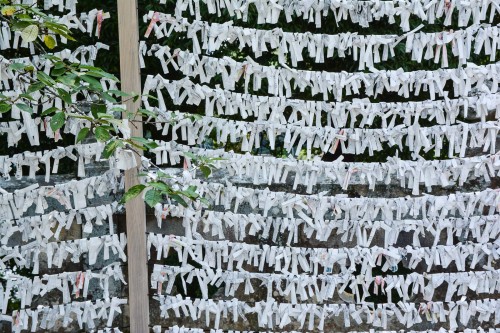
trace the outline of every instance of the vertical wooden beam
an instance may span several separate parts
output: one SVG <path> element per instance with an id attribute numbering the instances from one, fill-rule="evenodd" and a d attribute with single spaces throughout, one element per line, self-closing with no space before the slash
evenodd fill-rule
<path id="1" fill-rule="evenodd" d="M 126 223 L 128 242 L 128 287 L 129 293 L 128 298 L 130 313 L 130 333 L 144 333 L 149 332 L 149 313 L 148 280 L 146 240 L 146 219 L 145 204 L 142 198 L 137 197 L 126 204 Z M 134 92 L 141 93 L 141 83 L 139 63 L 139 33 L 137 0 L 117 0 L 119 33 L 121 84 L 121 89 L 129 93 Z M 125 185 L 126 189 L 138 183 L 137 170 L 133 169 L 125 172 Z M 142 123 L 138 122 L 131 128 L 132 136 L 143 137 Z M 140 100 L 136 102 L 130 101 L 126 102 L 127 110 L 137 110 L 140 106 Z M 137 164 L 140 165 L 140 159 Z"/>

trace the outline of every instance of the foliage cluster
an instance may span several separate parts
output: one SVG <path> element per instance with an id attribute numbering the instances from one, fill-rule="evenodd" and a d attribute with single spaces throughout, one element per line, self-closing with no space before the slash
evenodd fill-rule
<path id="1" fill-rule="evenodd" d="M 36 68 L 26 57 L 11 61 L 8 68 L 14 75 L 21 90 L 13 97 L 0 93 L 0 113 L 8 114 L 14 106 L 22 111 L 46 120 L 54 132 L 60 131 L 71 117 L 86 124 L 75 137 L 75 144 L 90 138 L 106 143 L 103 155 L 105 159 L 111 158 L 117 150 L 125 149 L 133 151 L 139 156 L 142 150 L 146 152 L 159 147 L 154 141 L 140 137 L 129 137 L 130 126 L 134 126 L 137 116 L 144 114 L 151 117 L 145 110 L 125 110 L 123 103 L 129 99 L 136 101 L 139 97 L 138 93 L 106 88 L 120 83 L 118 78 L 100 67 L 85 65 L 75 61 L 63 60 L 56 52 L 48 53 L 58 48 L 57 40 L 78 42 L 66 25 L 59 23 L 55 17 L 33 5 L 19 4 L 11 0 L 0 0 L 0 21 L 7 22 L 12 31 L 20 31 L 24 42 L 33 43 L 40 56 L 51 63 L 51 69 L 48 74 L 40 68 Z M 189 187 L 184 190 L 175 177 L 160 177 L 154 181 L 148 182 L 132 189 L 125 194 L 122 201 L 125 202 L 145 191 L 145 202 L 152 207 L 167 197 L 183 205 L 187 205 L 186 201 L 198 199 L 195 188 Z M 213 163 L 203 160 L 199 166 L 204 175 L 210 175 Z M 53 106 L 39 113 L 42 104 L 55 102 L 57 100 L 62 101 L 62 107 Z M 34 93 L 41 94 L 42 100 L 33 99 Z M 90 105 L 90 109 L 82 107 L 82 103 Z M 121 120 L 121 114 L 127 115 Z"/>

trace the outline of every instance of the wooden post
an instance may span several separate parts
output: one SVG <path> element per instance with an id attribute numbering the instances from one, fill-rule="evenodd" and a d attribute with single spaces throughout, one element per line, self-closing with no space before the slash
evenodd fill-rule
<path id="1" fill-rule="evenodd" d="M 126 204 L 126 223 L 128 242 L 127 250 L 128 254 L 128 287 L 129 293 L 128 298 L 130 313 L 130 333 L 144 333 L 149 332 L 149 313 L 148 280 L 146 238 L 146 220 L 145 203 L 141 197 L 137 197 Z M 137 5 L 137 0 L 117 0 L 118 14 L 120 58 L 121 84 L 121 89 L 128 93 L 141 93 L 141 83 L 139 63 L 139 31 Z M 137 170 L 133 169 L 125 172 L 125 184 L 126 190 L 138 183 Z M 132 136 L 143 137 L 142 123 L 138 122 L 131 128 Z M 140 102 L 127 101 L 127 110 L 137 110 L 140 106 Z M 137 164 L 140 165 L 140 159 Z"/>

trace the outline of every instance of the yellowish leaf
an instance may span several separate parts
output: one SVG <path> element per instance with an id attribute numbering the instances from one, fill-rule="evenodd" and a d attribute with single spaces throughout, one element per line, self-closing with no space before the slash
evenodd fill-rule
<path id="1" fill-rule="evenodd" d="M 39 30 L 38 26 L 36 25 L 30 25 L 23 29 L 21 35 L 23 41 L 27 42 L 31 42 L 35 41 L 38 36 Z"/>
<path id="2" fill-rule="evenodd" d="M 57 44 L 55 38 L 53 36 L 49 35 L 45 35 L 43 40 L 45 44 L 49 49 L 53 49 L 55 48 Z"/>
<path id="3" fill-rule="evenodd" d="M 1 10 L 1 14 L 5 16 L 12 16 L 16 12 L 16 8 L 13 6 L 3 6 Z"/>

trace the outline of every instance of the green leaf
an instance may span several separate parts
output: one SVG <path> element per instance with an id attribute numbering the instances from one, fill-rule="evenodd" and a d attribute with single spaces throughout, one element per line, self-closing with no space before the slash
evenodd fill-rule
<path id="1" fill-rule="evenodd" d="M 38 91 L 42 89 L 46 86 L 43 82 L 35 82 L 28 87 L 27 92 L 29 94 L 33 93 L 34 92 Z"/>
<path id="2" fill-rule="evenodd" d="M 22 30 L 21 36 L 24 42 L 32 42 L 36 40 L 38 36 L 39 30 L 38 26 L 33 24 L 28 26 Z"/>
<path id="3" fill-rule="evenodd" d="M 181 205 L 185 207 L 189 206 L 188 205 L 186 201 L 179 195 L 174 193 L 175 194 L 171 194 L 168 196 L 177 202 Z"/>
<path id="4" fill-rule="evenodd" d="M 154 207 L 154 206 L 162 201 L 162 192 L 158 190 L 152 189 L 150 190 L 148 190 L 145 195 L 145 201 L 150 207 Z"/>
<path id="5" fill-rule="evenodd" d="M 61 60 L 60 58 L 52 54 L 45 54 L 41 56 L 45 59 L 46 59 L 50 60 L 54 62 L 60 62 Z"/>
<path id="6" fill-rule="evenodd" d="M 77 93 L 83 91 L 89 91 L 82 85 L 80 86 L 74 86 L 73 89 L 73 93 Z"/>
<path id="7" fill-rule="evenodd" d="M 69 87 L 73 87 L 75 84 L 77 76 L 71 73 L 65 73 L 67 74 L 63 75 L 57 77 L 57 81 L 60 82 Z"/>
<path id="8" fill-rule="evenodd" d="M 78 142 L 82 141 L 87 137 L 90 130 L 90 128 L 84 127 L 79 132 L 76 139 L 76 143 L 80 143 Z"/>
<path id="9" fill-rule="evenodd" d="M 143 146 L 139 145 L 133 141 L 131 140 L 126 140 L 127 143 L 140 150 L 145 150 L 147 149 Z"/>
<path id="10" fill-rule="evenodd" d="M 31 101 L 35 101 L 35 100 L 31 95 L 24 93 L 20 94 L 19 93 L 19 97 L 21 97 L 25 99 L 27 99 Z"/>
<path id="11" fill-rule="evenodd" d="M 85 82 L 89 83 L 89 87 L 93 90 L 102 91 L 103 89 L 103 88 L 100 82 L 94 78 L 90 76 L 86 75 L 83 75 L 79 77 Z"/>
<path id="12" fill-rule="evenodd" d="M 51 75 L 54 76 L 60 76 L 62 75 L 66 72 L 66 68 L 62 67 L 64 68 L 53 68 L 51 71 Z"/>
<path id="13" fill-rule="evenodd" d="M 91 107 L 91 112 L 95 119 L 97 119 L 99 118 L 98 114 L 101 113 L 106 113 L 106 111 L 107 109 L 105 104 L 92 104 Z"/>
<path id="14" fill-rule="evenodd" d="M 80 65 L 80 68 L 88 70 L 89 71 L 85 73 L 88 75 L 89 75 L 100 78 L 106 78 L 110 79 L 114 81 L 120 81 L 112 74 L 108 73 L 104 71 L 100 68 L 92 66 L 86 65 Z"/>
<path id="15" fill-rule="evenodd" d="M 97 140 L 103 142 L 104 142 L 108 141 L 111 137 L 109 130 L 103 127 L 97 127 L 95 130 L 95 135 Z"/>
<path id="16" fill-rule="evenodd" d="M 119 112 L 121 113 L 126 111 L 126 108 L 124 107 L 117 106 L 113 106 L 109 111 L 115 112 Z"/>
<path id="17" fill-rule="evenodd" d="M 44 72 L 42 71 L 38 71 L 37 73 L 37 77 L 40 81 L 45 83 L 46 85 L 51 86 L 55 85 L 56 83 L 57 82 Z"/>
<path id="18" fill-rule="evenodd" d="M 202 119 L 204 117 L 198 114 L 189 114 L 188 118 L 192 120 L 190 121 L 198 121 Z"/>
<path id="19" fill-rule="evenodd" d="M 108 142 L 104 148 L 103 153 L 103 157 L 107 159 L 108 158 L 110 157 L 119 146 L 120 145 L 120 141 L 116 140 L 112 140 Z"/>
<path id="20" fill-rule="evenodd" d="M 91 122 L 94 120 L 93 118 L 88 116 L 83 116 L 78 114 L 70 113 L 72 114 L 68 114 L 68 116 L 74 118 L 78 119 L 82 119 L 87 120 Z"/>
<path id="21" fill-rule="evenodd" d="M 59 88 L 56 88 L 56 92 L 57 91 L 60 98 L 66 103 L 70 105 L 74 103 L 73 102 L 71 96 L 68 92 L 63 89 Z"/>
<path id="22" fill-rule="evenodd" d="M 159 146 L 156 142 L 152 141 L 150 141 L 147 143 L 143 145 L 150 150 L 152 150 L 158 148 Z"/>
<path id="23" fill-rule="evenodd" d="M 21 31 L 26 28 L 26 27 L 30 25 L 30 22 L 22 21 L 18 21 L 14 23 L 9 28 L 13 31 Z"/>
<path id="24" fill-rule="evenodd" d="M 62 112 L 58 112 L 51 118 L 50 122 L 50 126 L 53 131 L 55 131 L 59 129 L 64 125 L 65 121 L 65 114 Z"/>
<path id="25" fill-rule="evenodd" d="M 101 95 L 103 98 L 105 100 L 109 102 L 114 104 L 118 102 L 117 100 L 107 93 L 106 92 L 102 92 Z"/>
<path id="26" fill-rule="evenodd" d="M 136 141 L 141 144 L 144 144 L 149 142 L 149 140 L 145 138 L 141 137 L 134 137 L 130 138 L 134 140 L 135 141 Z"/>
<path id="27" fill-rule="evenodd" d="M 65 38 L 72 41 L 76 40 L 70 35 L 70 31 L 69 30 L 65 25 L 57 23 L 53 21 L 48 21 L 48 20 L 44 22 L 45 25 L 49 30 L 54 32 L 55 34 L 60 35 Z"/>
<path id="28" fill-rule="evenodd" d="M 202 165 L 201 167 L 200 165 L 200 170 L 203 174 L 206 177 L 204 178 L 208 178 L 211 175 L 212 171 L 208 166 Z"/>
<path id="29" fill-rule="evenodd" d="M 141 144 L 145 147 L 151 150 L 159 147 L 159 145 L 155 142 L 151 140 L 146 139 L 142 137 L 132 137 L 131 139 Z"/>
<path id="30" fill-rule="evenodd" d="M 47 20 L 48 19 L 49 19 L 47 15 L 43 12 L 38 9 L 38 8 L 31 6 L 30 5 L 27 9 L 32 12 L 42 17 Z"/>
<path id="31" fill-rule="evenodd" d="M 23 63 L 13 63 L 9 65 L 9 69 L 16 71 L 24 70 L 26 67 L 27 66 Z"/>
<path id="32" fill-rule="evenodd" d="M 16 106 L 21 110 L 30 114 L 32 114 L 34 113 L 33 109 L 26 104 L 22 103 L 16 103 Z"/>
<path id="33" fill-rule="evenodd" d="M 140 109 L 137 111 L 144 115 L 150 117 L 156 118 L 158 115 L 154 112 L 150 111 L 146 109 Z"/>
<path id="34" fill-rule="evenodd" d="M 185 157 L 190 158 L 188 159 L 196 160 L 198 157 L 194 154 L 190 152 L 187 151 L 183 153 Z"/>
<path id="35" fill-rule="evenodd" d="M 46 116 L 56 112 L 60 110 L 59 109 L 55 107 L 52 107 L 42 112 L 41 116 Z"/>
<path id="36" fill-rule="evenodd" d="M 184 191 L 179 191 L 179 194 L 181 194 L 190 199 L 194 201 L 194 200 L 198 199 L 199 196 L 198 193 L 194 192 Z"/>
<path id="37" fill-rule="evenodd" d="M 188 187 L 186 191 L 189 195 L 193 196 L 198 197 L 197 188 L 195 185 L 192 185 L 188 186 Z"/>
<path id="38" fill-rule="evenodd" d="M 6 103 L 0 102 L 0 113 L 5 113 L 11 110 L 11 105 Z"/>
<path id="39" fill-rule="evenodd" d="M 166 179 L 172 178 L 172 176 L 160 170 L 159 169 L 156 173 L 156 174 L 158 177 L 159 178 L 168 178 Z"/>
<path id="40" fill-rule="evenodd" d="M 60 69 L 65 67 L 65 63 L 62 61 L 58 61 L 57 57 L 55 60 L 57 61 L 54 64 L 54 68 L 56 69 Z"/>
<path id="41" fill-rule="evenodd" d="M 210 206 L 210 204 L 209 200 L 205 199 L 207 198 L 201 197 L 199 199 L 201 203 L 207 205 L 205 206 Z"/>
<path id="42" fill-rule="evenodd" d="M 98 113 L 98 119 L 105 120 L 106 120 L 107 123 L 109 123 L 108 118 L 109 120 L 114 119 L 113 115 L 106 113 Z"/>
<path id="43" fill-rule="evenodd" d="M 145 97 L 149 99 L 155 100 L 159 100 L 158 99 L 156 96 L 148 94 L 146 94 L 142 96 Z"/>
<path id="44" fill-rule="evenodd" d="M 45 35 L 43 40 L 45 45 L 50 49 L 52 50 L 53 49 L 56 47 L 57 43 L 54 37 L 50 35 Z"/>
<path id="45" fill-rule="evenodd" d="M 167 192 L 171 191 L 172 188 L 170 186 L 163 182 L 159 181 L 152 181 L 154 182 L 150 182 L 147 184 L 155 189 L 159 190 L 163 192 Z"/>
<path id="46" fill-rule="evenodd" d="M 123 204 L 138 196 L 146 187 L 145 185 L 140 184 L 132 186 L 126 193 L 125 193 L 120 202 L 121 203 Z"/>
<path id="47" fill-rule="evenodd" d="M 107 90 L 107 93 L 112 94 L 116 96 L 124 97 L 128 97 L 131 96 L 131 95 L 122 91 L 118 90 Z"/>

